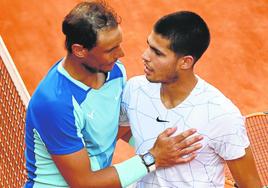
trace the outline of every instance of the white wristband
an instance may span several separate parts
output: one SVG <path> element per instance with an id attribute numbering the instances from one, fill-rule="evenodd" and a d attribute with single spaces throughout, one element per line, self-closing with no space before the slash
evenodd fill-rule
<path id="1" fill-rule="evenodd" d="M 116 168 L 121 184 L 122 187 L 126 187 L 131 184 L 137 181 L 143 177 L 147 174 L 147 169 L 142 160 L 140 157 L 140 156 L 137 155 L 121 163 L 113 165 Z"/>

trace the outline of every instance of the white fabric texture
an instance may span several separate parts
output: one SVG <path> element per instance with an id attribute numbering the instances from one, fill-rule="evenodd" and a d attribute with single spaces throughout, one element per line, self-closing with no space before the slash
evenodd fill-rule
<path id="1" fill-rule="evenodd" d="M 160 84 L 151 83 L 143 76 L 138 76 L 129 80 L 123 93 L 122 110 L 121 118 L 129 121 L 135 141 L 136 154 L 140 154 L 146 151 L 152 147 L 158 135 L 169 127 L 178 126 L 175 135 L 190 128 L 197 128 L 197 134 L 203 135 L 204 139 L 201 142 L 203 146 L 198 152 L 196 159 L 186 164 L 182 164 L 167 168 L 158 168 L 155 172 L 150 173 L 138 182 L 136 187 L 140 188 L 167 187 L 181 187 L 186 188 L 190 187 L 207 188 L 224 188 L 224 160 L 230 160 L 242 157 L 245 153 L 245 148 L 249 147 L 249 142 L 244 124 L 244 119 L 237 107 L 217 89 L 197 76 L 198 82 L 190 94 L 184 101 L 174 108 L 168 110 L 162 103 L 160 97 Z"/>

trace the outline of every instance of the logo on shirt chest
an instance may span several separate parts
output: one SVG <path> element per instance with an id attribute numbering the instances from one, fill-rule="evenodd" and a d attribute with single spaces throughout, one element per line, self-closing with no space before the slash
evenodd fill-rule
<path id="1" fill-rule="evenodd" d="M 92 111 L 88 113 L 88 117 L 91 119 L 94 119 L 94 111 Z"/>
<path id="2" fill-rule="evenodd" d="M 157 123 L 158 122 L 168 122 L 170 121 L 160 119 L 159 116 L 156 118 Z"/>

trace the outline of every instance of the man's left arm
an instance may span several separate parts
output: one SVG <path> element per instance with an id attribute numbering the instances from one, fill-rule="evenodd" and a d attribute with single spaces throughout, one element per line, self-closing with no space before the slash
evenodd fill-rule
<path id="1" fill-rule="evenodd" d="M 212 122 L 213 126 L 211 137 L 211 147 L 215 149 L 213 150 L 226 161 L 229 168 L 232 174 L 237 185 L 241 188 L 261 188 L 261 183 L 255 164 L 252 152 L 250 148 L 250 144 L 245 125 L 245 118 L 241 114 L 238 108 L 230 103 L 226 103 L 223 111 L 227 111 L 223 115 L 216 118 Z"/>
<path id="2" fill-rule="evenodd" d="M 239 188 L 261 188 L 261 182 L 257 171 L 252 152 L 249 145 L 249 147 L 245 149 L 245 155 L 242 157 L 237 159 L 231 160 L 226 160 L 228 166 L 233 176 L 235 181 Z"/>

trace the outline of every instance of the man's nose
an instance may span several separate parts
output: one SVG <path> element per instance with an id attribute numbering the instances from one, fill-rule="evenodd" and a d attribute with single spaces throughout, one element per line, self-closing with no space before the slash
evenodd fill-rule
<path id="1" fill-rule="evenodd" d="M 141 56 L 143 61 L 146 62 L 150 61 L 149 54 L 149 49 L 148 48 L 143 52 L 142 56 Z"/>
<path id="2" fill-rule="evenodd" d="M 123 50 L 122 49 L 121 47 L 118 51 L 117 56 L 117 58 L 125 57 L 123 56 L 125 55 Z"/>

